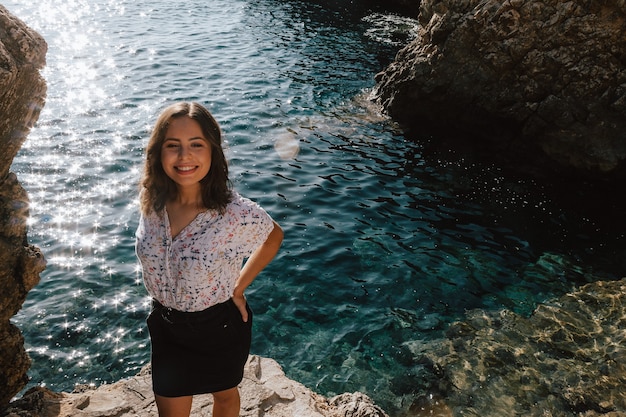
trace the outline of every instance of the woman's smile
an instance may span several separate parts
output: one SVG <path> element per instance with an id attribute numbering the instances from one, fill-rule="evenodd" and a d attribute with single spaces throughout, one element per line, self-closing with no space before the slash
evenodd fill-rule
<path id="1" fill-rule="evenodd" d="M 183 173 L 192 173 L 192 171 L 194 171 L 199 167 L 197 166 L 176 166 L 175 169 L 180 172 Z"/>

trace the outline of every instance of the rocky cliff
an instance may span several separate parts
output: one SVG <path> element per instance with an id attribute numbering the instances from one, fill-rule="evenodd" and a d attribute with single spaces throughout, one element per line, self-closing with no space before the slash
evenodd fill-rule
<path id="1" fill-rule="evenodd" d="M 4 7 L 0 6 L 0 150 L 0 238 L 0 409 L 4 407 L 12 397 L 22 389 L 27 381 L 26 373 L 31 363 L 24 349 L 23 337 L 18 329 L 10 323 L 10 318 L 19 311 L 28 293 L 39 281 L 39 274 L 45 267 L 45 260 L 39 249 L 27 244 L 28 197 L 15 175 L 9 171 L 12 162 L 37 118 L 45 100 L 46 84 L 38 71 L 45 65 L 47 45 L 43 38 L 9 13 Z"/>
<path id="2" fill-rule="evenodd" d="M 419 36 L 397 54 L 396 60 L 377 76 L 377 85 L 372 97 L 396 120 L 415 133 L 448 132 L 456 136 L 488 139 L 493 146 L 493 152 L 530 151 L 537 155 L 544 154 L 563 165 L 587 173 L 623 172 L 626 158 L 626 13 L 626 3 L 622 0 L 549 0 L 421 0 L 419 17 Z"/>

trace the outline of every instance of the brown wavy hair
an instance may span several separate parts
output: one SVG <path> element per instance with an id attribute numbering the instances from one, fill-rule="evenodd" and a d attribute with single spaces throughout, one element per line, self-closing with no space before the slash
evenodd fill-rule
<path id="1" fill-rule="evenodd" d="M 212 151 L 210 172 L 200 181 L 201 187 L 202 200 L 205 207 L 223 213 L 232 196 L 232 184 L 228 176 L 228 164 L 222 146 L 222 134 L 218 123 L 207 109 L 199 103 L 193 102 L 179 102 L 166 107 L 158 117 L 150 137 L 146 150 L 146 156 L 143 174 L 140 184 L 140 209 L 144 216 L 152 212 L 161 213 L 167 201 L 177 197 L 178 191 L 176 183 L 167 176 L 162 166 L 161 159 L 161 152 L 167 130 L 172 119 L 182 117 L 188 117 L 198 122 L 205 138 L 209 141 Z"/>

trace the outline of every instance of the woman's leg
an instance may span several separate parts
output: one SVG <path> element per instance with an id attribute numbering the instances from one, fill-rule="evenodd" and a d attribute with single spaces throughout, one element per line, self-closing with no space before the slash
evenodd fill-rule
<path id="1" fill-rule="evenodd" d="M 173 397 L 163 397 L 155 394 L 155 398 L 159 414 L 159 417 L 189 417 L 191 411 L 193 396 Z"/>
<path id="2" fill-rule="evenodd" d="M 238 388 L 235 387 L 230 389 L 213 393 L 214 400 L 213 411 L 213 417 L 238 417 L 240 410 L 240 398 Z"/>

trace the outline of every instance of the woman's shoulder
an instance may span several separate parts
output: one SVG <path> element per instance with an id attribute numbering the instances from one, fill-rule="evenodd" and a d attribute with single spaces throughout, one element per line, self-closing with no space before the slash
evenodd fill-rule
<path id="1" fill-rule="evenodd" d="M 228 205 L 233 207 L 251 204 L 253 202 L 249 199 L 245 197 L 238 192 L 233 190 L 231 193 L 231 197 Z"/>
<path id="2" fill-rule="evenodd" d="M 139 225 L 142 227 L 147 227 L 152 228 L 162 226 L 163 222 L 164 210 L 160 212 L 156 212 L 155 210 L 150 210 L 146 212 L 140 212 Z"/>
<path id="3" fill-rule="evenodd" d="M 227 211 L 234 213 L 247 213 L 257 211 L 264 211 L 259 204 L 249 198 L 243 196 L 239 193 L 235 191 L 232 192 L 232 197 L 227 207 Z"/>

